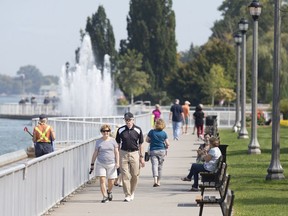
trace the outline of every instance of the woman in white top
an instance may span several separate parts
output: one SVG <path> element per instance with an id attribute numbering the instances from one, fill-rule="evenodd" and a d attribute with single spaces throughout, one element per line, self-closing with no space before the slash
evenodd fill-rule
<path id="1" fill-rule="evenodd" d="M 189 175 L 188 173 L 187 177 L 181 178 L 182 181 L 191 181 L 192 177 L 193 175 L 194 177 L 194 182 L 192 186 L 191 191 L 198 191 L 198 176 L 199 172 L 210 172 L 215 170 L 217 165 L 217 162 L 221 155 L 221 152 L 219 148 L 218 149 L 219 144 L 219 140 L 215 137 L 211 137 L 209 140 L 210 144 L 211 147 L 209 151 L 205 154 L 204 159 L 205 160 L 204 164 L 193 163 L 190 170 Z"/>

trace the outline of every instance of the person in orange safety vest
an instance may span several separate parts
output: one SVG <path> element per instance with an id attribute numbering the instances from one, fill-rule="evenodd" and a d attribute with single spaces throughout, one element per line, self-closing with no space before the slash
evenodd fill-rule
<path id="1" fill-rule="evenodd" d="M 38 125 L 34 128 L 33 133 L 33 141 L 35 144 L 35 156 L 38 157 L 52 152 L 53 151 L 53 147 L 52 143 L 55 139 L 55 133 L 53 129 L 50 125 L 47 124 L 47 119 L 46 115 L 42 114 L 39 116 L 39 120 Z"/>

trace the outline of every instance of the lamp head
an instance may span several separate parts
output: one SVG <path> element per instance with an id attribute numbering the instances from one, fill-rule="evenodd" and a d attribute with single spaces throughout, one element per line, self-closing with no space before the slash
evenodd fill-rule
<path id="1" fill-rule="evenodd" d="M 238 32 L 233 35 L 234 39 L 234 42 L 238 45 L 240 45 L 242 42 L 242 36 L 241 32 Z"/>
<path id="2" fill-rule="evenodd" d="M 262 7 L 262 6 L 258 0 L 253 0 L 248 7 L 249 9 L 250 14 L 254 20 L 254 21 L 258 19 L 261 13 Z"/>
<path id="3" fill-rule="evenodd" d="M 246 18 L 241 18 L 241 19 L 238 24 L 239 30 L 243 33 L 241 34 L 245 34 L 247 32 L 248 28 L 248 20 L 244 19 Z"/>

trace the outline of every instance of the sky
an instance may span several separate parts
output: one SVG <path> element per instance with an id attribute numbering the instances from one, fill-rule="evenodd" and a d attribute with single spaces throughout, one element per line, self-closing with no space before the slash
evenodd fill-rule
<path id="1" fill-rule="evenodd" d="M 85 29 L 87 17 L 97 12 L 99 5 L 104 7 L 107 17 L 112 24 L 116 41 L 116 48 L 118 51 L 120 39 L 127 39 L 127 33 L 126 29 L 127 25 L 126 20 L 129 10 L 129 0 L 35 0 L 0 0 L 0 74 L 15 76 L 20 67 L 30 65 L 36 66 L 43 75 L 60 75 L 62 66 L 68 61 L 73 65 L 74 63 L 75 49 L 80 46 L 80 29 Z M 210 29 L 215 21 L 221 19 L 221 14 L 217 9 L 224 0 L 173 0 L 173 9 L 176 15 L 176 39 L 178 44 L 177 51 L 187 51 L 191 44 L 202 46 L 208 39 L 211 34 Z"/>

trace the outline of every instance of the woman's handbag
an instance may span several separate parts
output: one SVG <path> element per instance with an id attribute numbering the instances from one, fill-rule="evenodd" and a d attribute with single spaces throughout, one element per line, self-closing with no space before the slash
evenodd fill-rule
<path id="1" fill-rule="evenodd" d="M 148 162 L 150 157 L 148 152 L 145 152 L 144 158 L 145 162 Z"/>

